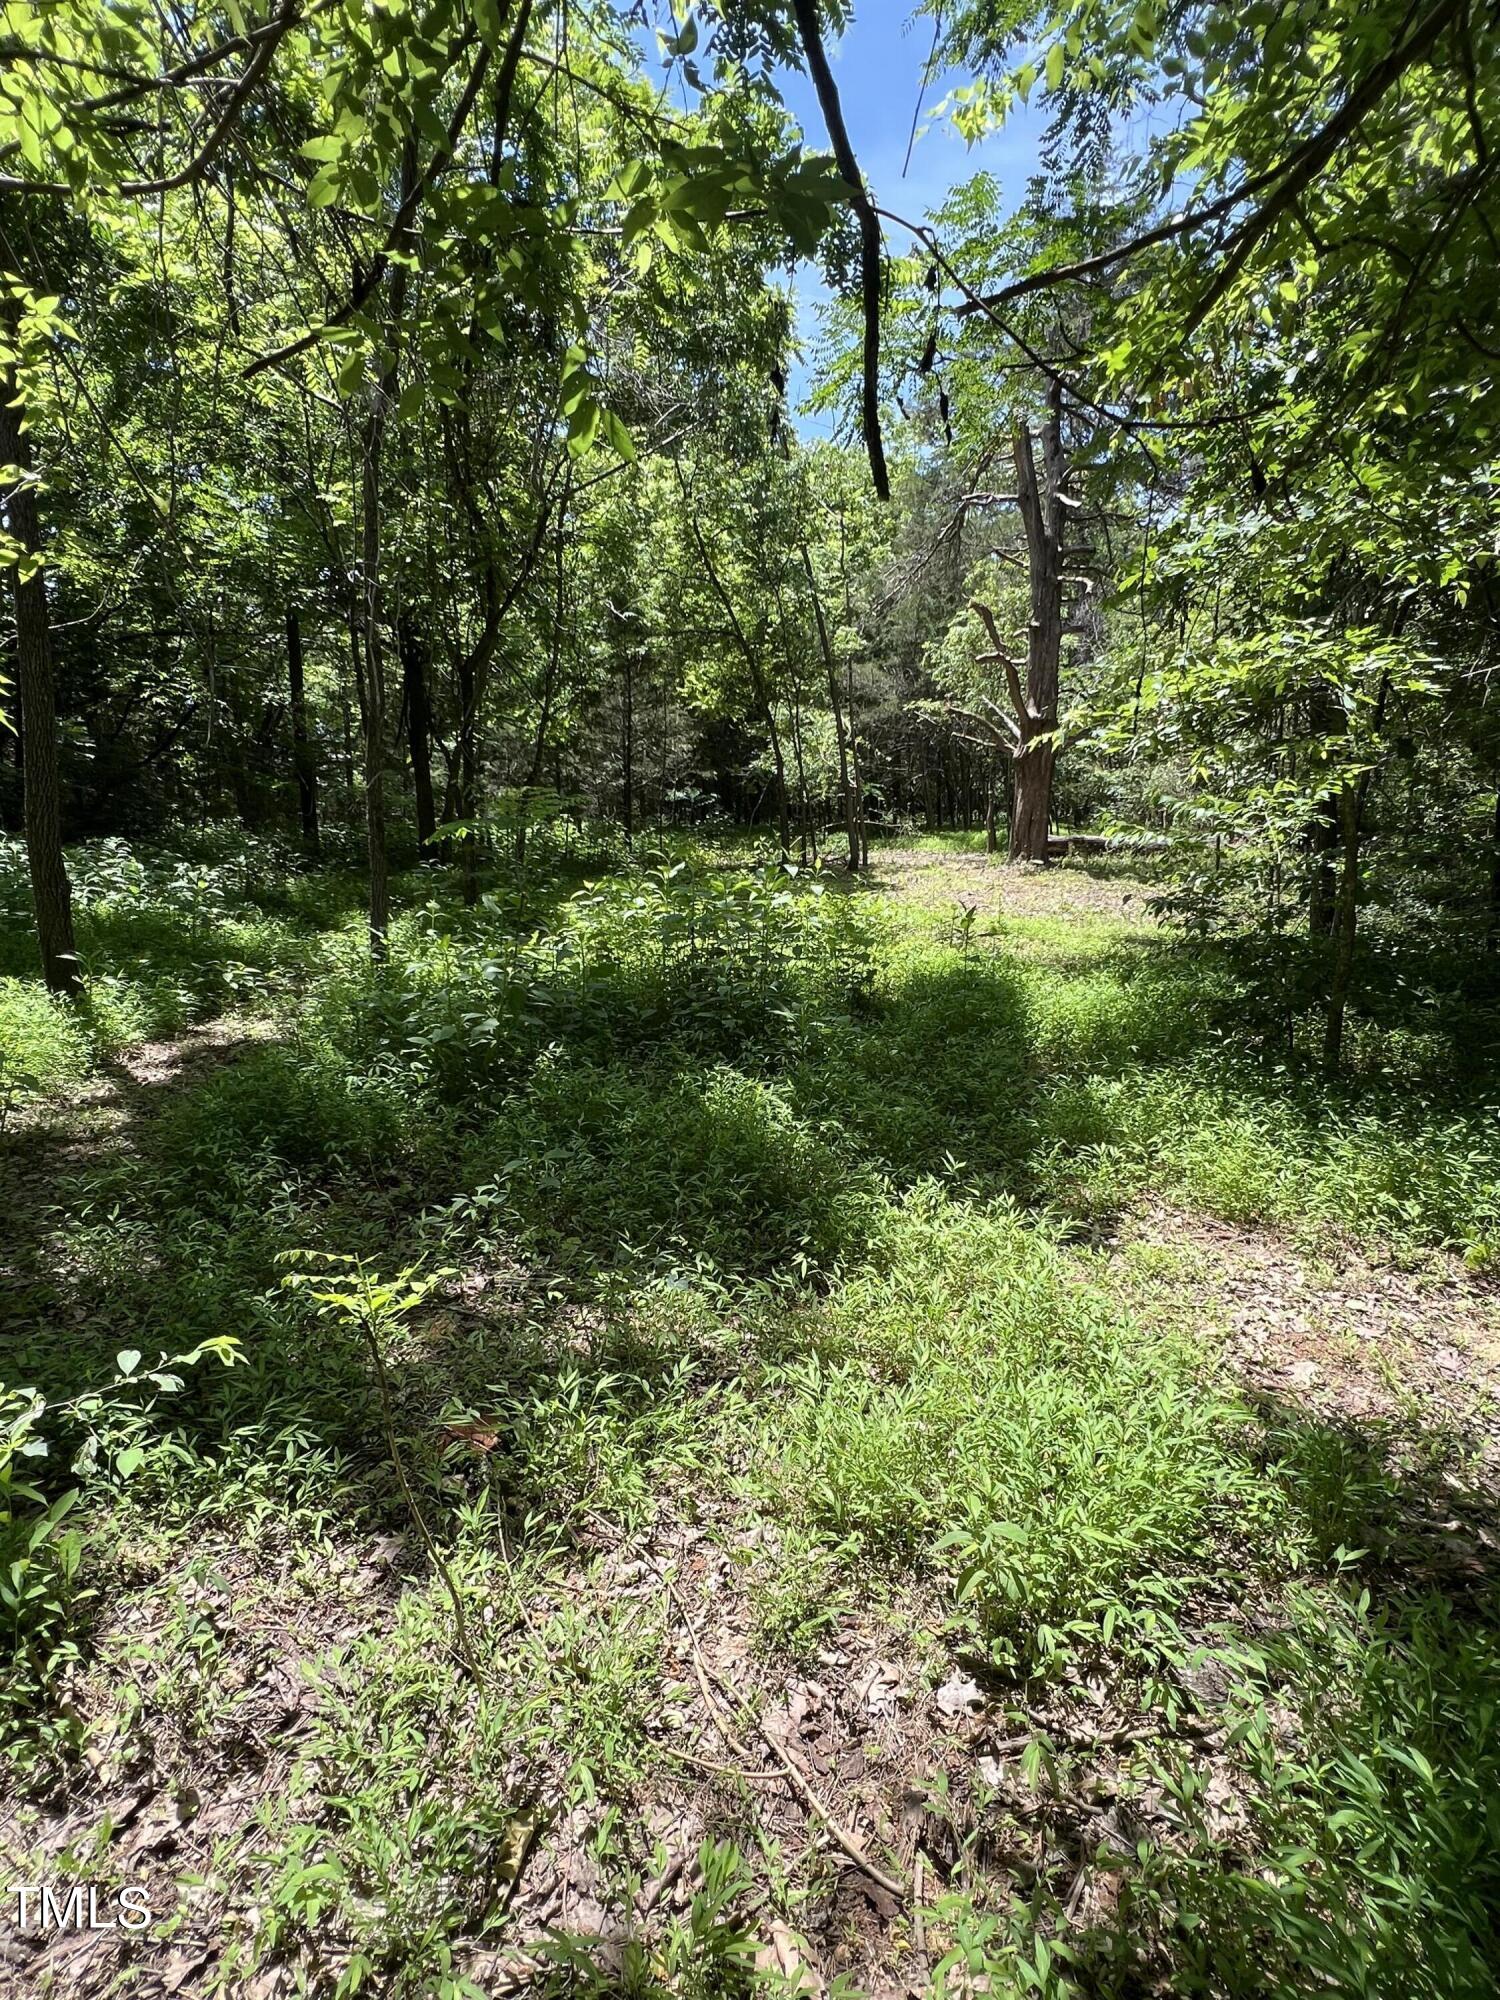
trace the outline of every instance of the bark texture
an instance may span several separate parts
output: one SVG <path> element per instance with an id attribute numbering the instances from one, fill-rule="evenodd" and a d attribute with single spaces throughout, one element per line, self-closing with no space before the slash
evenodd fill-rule
<path id="1" fill-rule="evenodd" d="M 5 484 L 5 511 L 9 534 L 19 546 L 21 561 L 10 569 L 17 637 L 17 692 L 20 716 L 25 839 L 44 982 L 51 991 L 76 999 L 84 988 L 75 949 L 70 884 L 63 855 L 54 673 L 49 609 L 41 560 L 41 540 L 29 438 L 24 429 L 19 386 L 13 364 L 0 377 L 0 465 L 16 468 Z M 5 329 L 15 339 L 14 318 Z"/>
<path id="2" fill-rule="evenodd" d="M 430 855 L 436 822 L 431 753 L 431 705 L 427 651 L 410 611 L 404 608 L 398 618 L 397 633 L 403 673 L 403 703 L 406 715 L 407 739 L 411 763 L 417 835 L 420 855 L 425 859 Z"/>
<path id="3" fill-rule="evenodd" d="M 1025 659 L 1018 658 L 1003 642 L 993 610 L 977 600 L 974 606 L 986 630 L 991 650 L 981 657 L 1004 668 L 1012 713 L 995 710 L 1005 725 L 1004 744 L 1012 763 L 1009 857 L 1011 862 L 1046 862 L 1056 757 L 1054 737 L 1058 721 L 1061 649 L 1065 626 L 1064 598 L 1069 467 L 1062 439 L 1061 391 L 1054 382 L 1049 392 L 1047 414 L 1038 436 L 1025 420 L 1018 421 L 1011 437 L 1017 485 L 1016 498 L 1025 538 L 1029 610 Z"/>
<path id="4" fill-rule="evenodd" d="M 294 769 L 298 788 L 299 814 L 303 849 L 311 857 L 316 859 L 320 851 L 316 761 L 308 725 L 300 616 L 296 605 L 290 605 L 286 613 L 286 636 Z"/>

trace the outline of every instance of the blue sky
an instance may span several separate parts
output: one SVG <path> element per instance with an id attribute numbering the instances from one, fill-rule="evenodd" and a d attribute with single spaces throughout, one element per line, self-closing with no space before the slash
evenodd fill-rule
<path id="1" fill-rule="evenodd" d="M 1018 108 L 1003 130 L 969 148 L 947 119 L 932 115 L 949 90 L 966 78 L 948 72 L 936 75 L 922 94 L 923 110 L 907 166 L 908 141 L 933 38 L 931 17 L 912 18 L 903 0 L 871 0 L 856 8 L 848 30 L 829 53 L 850 137 L 867 180 L 881 206 L 917 221 L 942 202 L 950 188 L 984 169 L 999 181 L 1006 206 L 1017 204 L 1037 163 L 1037 149 L 1044 119 Z M 811 81 L 799 72 L 784 72 L 778 80 L 785 100 L 814 148 L 826 149 L 826 133 Z M 816 271 L 803 270 L 797 281 L 801 335 L 809 344 L 814 331 L 813 312 L 822 290 Z M 806 390 L 805 366 L 793 370 L 789 398 L 794 407 Z M 799 429 L 826 433 L 833 428 L 831 418 L 799 418 Z M 890 227 L 886 237 L 894 250 L 905 251 L 908 239 Z"/>
<path id="2" fill-rule="evenodd" d="M 945 119 L 933 119 L 932 112 L 963 75 L 939 73 L 923 94 L 924 109 L 909 166 L 903 171 L 912 121 L 932 40 L 931 18 L 910 19 L 900 0 L 871 0 L 855 13 L 846 35 L 829 51 L 850 136 L 865 173 L 883 205 L 916 218 L 941 201 L 951 186 L 984 168 L 1000 181 L 1008 197 L 1018 198 L 1035 167 L 1039 122 L 1020 111 L 1004 130 L 970 149 Z M 790 72 L 781 78 L 784 97 L 813 143 L 826 144 L 821 114 L 809 79 Z"/>

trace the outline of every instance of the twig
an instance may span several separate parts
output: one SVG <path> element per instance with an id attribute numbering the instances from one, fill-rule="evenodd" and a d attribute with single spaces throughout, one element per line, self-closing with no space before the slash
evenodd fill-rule
<path id="1" fill-rule="evenodd" d="M 1069 1893 L 1064 1910 L 1064 1920 L 1071 1925 L 1076 1916 L 1090 1872 L 1090 1863 L 1086 1859 L 1080 1866 Z"/>
<path id="2" fill-rule="evenodd" d="M 876 1884 L 903 1901 L 909 1897 L 911 1889 L 903 1879 L 890 1875 L 875 1865 L 859 1841 L 833 1817 L 796 1763 L 771 1734 L 763 1722 L 758 1722 L 759 1733 L 769 1749 L 783 1767 L 811 1811 L 824 1823 L 834 1840 L 850 1859 Z"/>
<path id="3" fill-rule="evenodd" d="M 662 1873 L 651 1883 L 644 1887 L 638 1900 L 637 1906 L 641 1917 L 648 1916 L 667 1892 L 681 1878 L 686 1858 L 680 1853 L 670 1859 Z"/>
<path id="4" fill-rule="evenodd" d="M 781 1772 L 748 1769 L 707 1759 L 669 1745 L 658 1744 L 657 1748 L 666 1756 L 701 1770 L 750 1782 L 782 1784 L 783 1779 Z"/>
<path id="5" fill-rule="evenodd" d="M 696 1631 L 686 1607 L 670 1578 L 658 1571 L 682 1619 L 690 1641 L 694 1669 L 707 1711 L 726 1741 L 739 1757 L 748 1760 L 750 1754 L 748 1748 L 731 1730 L 710 1690 L 707 1670 L 698 1645 Z"/>
<path id="6" fill-rule="evenodd" d="M 739 1705 L 748 1718 L 754 1720 L 760 1736 L 812 1813 L 821 1820 L 838 1846 L 872 1881 L 903 1901 L 911 1893 L 904 1880 L 884 1872 L 871 1859 L 857 1838 L 834 1817 L 800 1768 L 758 1717 L 752 1717 L 742 1701 Z M 670 1577 L 658 1571 L 671 1599 L 679 1611 L 689 1637 L 695 1673 L 708 1710 L 735 1754 L 748 1760 L 749 1750 L 731 1729 L 709 1688 L 710 1672 L 702 1658 L 693 1621 Z M 726 1702 L 734 1703 L 736 1698 L 719 1683 Z"/>

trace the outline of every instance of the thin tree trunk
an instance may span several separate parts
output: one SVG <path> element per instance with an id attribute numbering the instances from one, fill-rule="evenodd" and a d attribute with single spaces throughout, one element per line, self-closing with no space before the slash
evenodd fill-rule
<path id="1" fill-rule="evenodd" d="M 398 617 L 397 636 L 401 658 L 408 744 L 411 764 L 419 854 L 424 860 L 430 857 L 436 821 L 431 755 L 431 706 L 425 646 L 409 611 L 404 606 Z"/>
<path id="2" fill-rule="evenodd" d="M 19 546 L 20 558 L 10 569 L 17 637 L 17 690 L 21 724 L 24 827 L 43 978 L 50 991 L 76 999 L 84 992 L 72 922 L 71 887 L 63 855 L 54 672 L 50 623 L 30 447 L 14 362 L 10 362 L 0 378 L 0 464 L 15 467 L 17 475 L 5 498 L 9 534 Z M 13 306 L 3 322 L 12 352 L 19 342 L 19 310 Z"/>
<path id="3" fill-rule="evenodd" d="M 860 843 L 851 785 L 849 745 L 846 734 L 836 659 L 808 548 L 805 542 L 801 546 L 802 563 L 807 579 L 818 638 L 827 676 L 831 710 L 834 722 L 839 763 L 839 802 L 848 848 L 848 865 L 851 873 L 860 867 Z"/>
<path id="4" fill-rule="evenodd" d="M 404 261 L 395 266 L 384 328 L 386 355 L 378 377 L 366 381 L 370 399 L 362 440 L 360 605 L 364 651 L 365 768 L 366 824 L 369 877 L 368 924 L 372 962 L 383 965 L 389 954 L 389 870 L 385 805 L 386 701 L 381 613 L 381 475 L 384 441 L 399 382 L 399 350 L 409 271 Z M 399 214 L 408 209 L 416 179 L 416 143 L 408 138 L 403 157 Z"/>
<path id="5" fill-rule="evenodd" d="M 622 710 L 622 814 L 626 850 L 632 849 L 634 833 L 634 671 L 633 650 L 628 644 L 623 650 Z"/>
<path id="6" fill-rule="evenodd" d="M 1032 738 L 1045 734 L 1046 742 L 1024 742 L 1016 761 L 1013 819 L 1018 845 L 1012 849 L 1012 859 L 1046 861 L 1056 754 L 1050 735 L 1057 727 L 1063 611 L 1061 570 L 1065 524 L 1064 489 L 1068 471 L 1061 442 L 1061 390 L 1055 380 L 1048 390 L 1048 413 L 1041 432 L 1042 466 L 1038 476 L 1029 432 L 1023 424 L 1016 433 L 1015 450 L 1022 517 L 1027 540 L 1031 614 L 1028 632 L 1027 706 Z"/>
<path id="7" fill-rule="evenodd" d="M 464 826 L 459 840 L 462 895 L 465 907 L 475 907 L 479 899 L 478 862 L 478 673 L 472 652 L 465 652 L 458 661 L 458 691 L 460 714 L 458 756 L 457 816 Z"/>
<path id="8" fill-rule="evenodd" d="M 1360 882 L 1360 845 L 1365 816 L 1365 808 L 1375 769 L 1368 765 L 1353 784 L 1343 782 L 1337 799 L 1342 855 L 1334 929 L 1334 957 L 1325 1021 L 1324 1066 L 1329 1076 L 1337 1073 L 1341 1063 L 1346 1011 L 1352 983 Z M 1389 694 L 1389 675 L 1383 675 L 1373 714 L 1373 733 L 1378 740 Z M 1399 632 L 1403 618 L 1399 613 L 1392 632 Z"/>
<path id="9" fill-rule="evenodd" d="M 348 692 L 348 680 L 341 676 L 340 687 L 343 745 L 343 763 L 345 803 L 352 817 L 355 804 L 355 776 L 356 762 L 353 723 Z M 347 607 L 347 623 L 352 680 L 359 709 L 361 741 L 364 727 L 364 683 L 357 603 L 351 599 Z"/>
<path id="10" fill-rule="evenodd" d="M 862 870 L 868 870 L 870 860 L 868 824 L 865 808 L 864 783 L 859 751 L 859 737 L 855 722 L 853 663 L 851 655 L 846 670 L 846 704 L 854 817 L 859 839 L 859 865 Z"/>
<path id="11" fill-rule="evenodd" d="M 792 737 L 792 744 L 797 776 L 799 835 L 799 860 L 806 867 L 809 857 L 809 829 L 810 809 L 800 721 L 800 702 L 794 688 L 789 707 Z"/>
<path id="12" fill-rule="evenodd" d="M 1342 855 L 1333 928 L 1334 955 L 1326 1013 L 1323 1060 L 1326 1073 L 1336 1075 L 1341 1064 L 1347 1003 L 1351 985 L 1358 910 L 1362 785 L 1345 783 L 1338 794 L 1337 806 Z"/>
<path id="13" fill-rule="evenodd" d="M 383 380 L 373 385 L 373 403 L 364 430 L 362 453 L 362 507 L 361 608 L 363 651 L 364 769 L 368 874 L 368 926 L 372 961 L 380 965 L 388 958 L 389 880 L 385 809 L 385 693 L 379 607 L 380 516 L 379 483 L 384 424 Z"/>
<path id="14" fill-rule="evenodd" d="M 754 679 L 761 706 L 767 722 L 773 755 L 778 822 L 778 835 L 782 860 L 790 859 L 790 822 L 788 792 L 783 748 L 773 708 L 757 665 L 754 671 Z"/>
<path id="15" fill-rule="evenodd" d="M 555 571 L 555 594 L 552 624 L 533 751 L 524 788 L 516 834 L 515 857 L 518 865 L 524 863 L 528 828 L 528 801 L 525 794 L 540 785 L 543 772 L 555 690 L 560 662 L 565 594 L 565 549 L 566 503 L 570 486 L 565 490 L 563 511 L 558 525 Z"/>
<path id="16" fill-rule="evenodd" d="M 854 817 L 859 839 L 859 865 L 863 870 L 869 867 L 869 841 L 856 714 L 853 651 L 846 660 L 845 698 Z M 839 558 L 846 624 L 852 623 L 853 613 L 851 583 L 848 564 L 846 514 L 842 502 L 839 508 Z"/>
<path id="17" fill-rule="evenodd" d="M 699 526 L 690 491 L 680 465 L 674 464 L 691 534 L 712 588 L 726 615 L 738 647 L 745 661 L 757 702 L 767 726 L 773 755 L 781 855 L 784 860 L 790 856 L 790 823 L 785 765 L 780 733 L 757 651 L 749 640 L 711 557 Z"/>
<path id="18" fill-rule="evenodd" d="M 1311 862 L 1308 904 L 1308 934 L 1312 940 L 1326 940 L 1332 935 L 1335 918 L 1336 890 L 1335 854 L 1340 844 L 1339 806 L 1336 793 L 1316 802 L 1307 836 Z M 1344 719 L 1327 688 L 1316 688 L 1310 698 L 1309 724 L 1312 737 L 1329 738 Z"/>
<path id="19" fill-rule="evenodd" d="M 1336 797 L 1332 796 L 1317 803 L 1309 833 L 1309 842 L 1313 860 L 1308 903 L 1308 934 L 1313 940 L 1327 940 L 1333 933 L 1337 900 L 1334 858 L 1340 844 L 1339 806 Z"/>
<path id="20" fill-rule="evenodd" d="M 286 609 L 286 635 L 294 765 L 297 784 L 302 845 L 307 856 L 317 858 L 320 852 L 320 832 L 318 816 L 316 761 L 308 727 L 300 614 L 293 603 Z"/>

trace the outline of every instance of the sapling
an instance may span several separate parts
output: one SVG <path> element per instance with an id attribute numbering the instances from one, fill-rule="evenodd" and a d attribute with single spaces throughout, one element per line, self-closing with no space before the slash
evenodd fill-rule
<path id="1" fill-rule="evenodd" d="M 446 1588 L 454 1613 L 454 1650 L 472 1678 L 479 1678 L 460 1589 L 430 1530 L 406 1470 L 397 1439 L 390 1386 L 382 1340 L 450 1274 L 443 1270 L 425 1272 L 410 1264 L 389 1280 L 382 1280 L 359 1256 L 306 1250 L 287 1253 L 287 1260 L 312 1267 L 288 1273 L 283 1282 L 290 1288 L 304 1290 L 320 1310 L 359 1332 L 371 1357 L 388 1453 L 410 1515 L 426 1551 Z"/>

